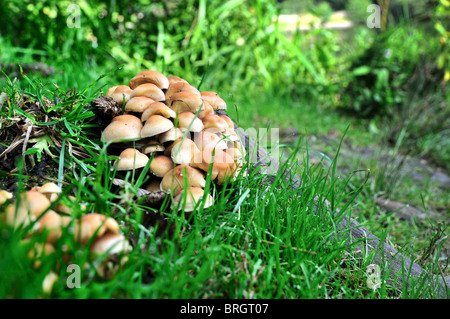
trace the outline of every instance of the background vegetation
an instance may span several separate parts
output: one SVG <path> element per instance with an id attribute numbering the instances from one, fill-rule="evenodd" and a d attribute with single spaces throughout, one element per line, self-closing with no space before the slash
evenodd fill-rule
<path id="1" fill-rule="evenodd" d="M 8 93 L 23 90 L 32 97 L 45 96 L 57 104 L 63 100 L 83 107 L 111 86 L 128 82 L 133 75 L 144 69 L 157 69 L 168 75 L 178 75 L 204 90 L 215 90 L 227 101 L 229 114 L 243 127 L 279 127 L 284 138 L 291 132 L 304 143 L 308 141 L 309 156 L 320 153 L 319 159 L 298 157 L 299 162 L 328 167 L 326 158 L 334 158 L 339 147 L 338 171 L 343 179 L 331 182 L 326 170 L 307 171 L 311 175 L 322 178 L 344 195 L 357 190 L 359 194 L 352 204 L 352 214 L 381 238 L 390 241 L 427 266 L 447 272 L 448 242 L 446 235 L 449 212 L 449 183 L 445 178 L 450 170 L 450 116 L 448 84 L 450 80 L 450 3 L 446 0 L 390 1 L 386 31 L 368 28 L 366 23 L 370 1 L 327 1 L 213 0 L 117 1 L 105 0 L 55 1 L 8 0 L 0 2 L 0 64 L 3 73 L 1 90 Z M 157 275 L 152 285 L 136 292 L 136 296 L 176 296 L 164 290 L 170 279 L 206 257 L 194 274 L 179 283 L 193 284 L 184 297 L 355 297 L 384 298 L 398 295 L 385 291 L 373 293 L 363 289 L 364 281 L 343 273 L 337 255 L 317 259 L 297 260 L 302 266 L 287 270 L 280 266 L 292 260 L 273 257 L 264 269 L 262 256 L 280 253 L 260 244 L 245 257 L 252 262 L 252 269 L 247 268 L 241 251 L 232 245 L 233 241 L 244 242 L 249 239 L 238 231 L 221 247 L 222 229 L 215 238 L 198 237 L 207 226 L 211 232 L 228 216 L 220 216 L 205 227 L 195 224 L 190 235 L 164 253 L 176 256 L 183 249 L 179 260 L 170 265 L 158 264 L 156 255 L 141 259 L 136 269 L 149 262 Z M 426 212 L 429 219 L 409 222 L 375 204 L 379 198 L 388 198 L 417 207 Z M 76 117 L 80 110 L 65 113 L 72 131 L 62 122 L 59 131 L 77 134 L 75 127 L 90 127 L 89 113 L 83 118 Z M 281 231 L 272 217 L 262 218 L 256 222 L 255 240 L 262 240 L 262 229 L 271 228 L 278 239 Z M 289 24 L 278 18 L 282 14 L 302 14 L 307 28 L 298 28 L 300 23 Z M 182 263 L 194 247 L 187 243 L 192 238 L 206 247 L 187 264 Z M 272 281 L 283 273 L 291 289 L 273 291 Z M 138 271 L 132 268 L 121 278 L 126 296 L 133 296 L 133 289 L 124 283 Z M 222 248 L 234 257 L 221 268 L 215 263 Z M 76 292 L 79 296 L 101 296 L 101 287 Z M 347 29 L 329 28 L 330 23 L 353 21 L 353 26 Z M 278 194 L 268 210 L 278 211 L 283 195 Z M 86 139 L 72 138 L 74 142 L 98 152 Z M 288 157 L 296 143 L 286 139 L 283 143 Z M 300 279 L 311 288 L 300 293 L 295 280 Z M 201 289 L 212 268 L 216 278 Z M 289 245 L 294 246 L 317 239 L 304 237 Z M 95 171 L 88 160 L 81 162 L 89 172 Z M 333 12 L 346 10 L 347 16 L 336 18 Z M 240 222 L 251 222 L 251 207 L 247 207 L 249 216 Z M 56 293 L 66 297 L 74 292 L 61 290 Z M 67 165 L 82 165 L 66 157 Z M 357 173 L 360 169 L 370 169 L 370 175 Z M 237 274 L 232 273 L 236 263 L 242 266 Z M 30 296 L 19 289 L 13 293 L 20 296 Z M 233 211 L 232 207 L 218 206 L 217 213 L 220 209 Z M 292 227 L 293 220 L 285 220 L 285 227 Z M 297 222 L 304 226 L 311 222 L 301 219 Z M 246 225 L 232 225 L 231 232 Z M 28 77 L 21 76 L 20 64 Z M 330 275 L 334 283 L 324 283 Z M 296 204 L 285 213 L 296 211 Z M 165 274 L 166 266 L 174 272 Z M 420 168 L 427 173 L 415 172 Z M 317 236 L 308 232 L 304 236 Z"/>

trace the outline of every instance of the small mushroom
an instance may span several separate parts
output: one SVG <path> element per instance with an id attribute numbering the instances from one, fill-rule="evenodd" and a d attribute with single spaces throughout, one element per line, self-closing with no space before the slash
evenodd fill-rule
<path id="1" fill-rule="evenodd" d="M 7 200 L 8 202 L 8 200 L 13 198 L 13 194 L 9 192 L 4 190 L 0 190 L 0 205 L 3 205 Z"/>
<path id="2" fill-rule="evenodd" d="M 160 143 L 172 142 L 178 140 L 178 139 L 183 137 L 184 132 L 183 129 L 173 127 L 169 130 L 168 131 L 161 134 L 158 137 Z"/>
<path id="3" fill-rule="evenodd" d="M 178 113 L 183 112 L 189 112 L 196 113 L 204 108 L 203 105 L 203 101 L 196 93 L 190 92 L 182 91 L 184 92 L 179 92 L 172 95 L 166 102 L 170 108 Z"/>
<path id="4" fill-rule="evenodd" d="M 197 118 L 195 114 L 191 112 L 180 112 L 174 121 L 178 121 L 178 127 L 186 129 L 190 131 L 191 132 L 199 132 L 203 130 L 203 125 L 202 121 L 198 118 Z"/>
<path id="5" fill-rule="evenodd" d="M 135 75 L 130 81 L 128 86 L 132 89 L 134 89 L 139 86 L 146 83 L 152 83 L 162 90 L 167 89 L 168 89 L 169 85 L 169 81 L 166 76 L 165 76 L 160 72 L 152 70 L 145 70 L 147 71 L 142 71 Z"/>
<path id="6" fill-rule="evenodd" d="M 131 88 L 125 85 L 117 85 L 115 89 L 111 94 L 110 97 L 114 99 L 120 106 L 123 105 L 123 102 L 127 103 L 129 101 L 132 90 Z"/>
<path id="7" fill-rule="evenodd" d="M 26 226 L 31 222 L 35 220 L 50 207 L 51 203 L 49 199 L 44 195 L 36 191 L 31 190 L 26 192 L 20 196 L 20 203 L 13 203 L 8 205 L 5 213 L 6 223 L 15 227 L 17 227 L 20 225 Z"/>
<path id="8" fill-rule="evenodd" d="M 165 150 L 164 144 L 163 146 L 162 143 L 155 140 L 149 140 L 140 148 L 143 154 L 148 154 L 156 152 L 161 152 Z"/>
<path id="9" fill-rule="evenodd" d="M 213 181 L 217 177 L 219 173 L 223 174 L 229 170 L 230 170 L 230 166 L 234 164 L 234 161 L 231 156 L 222 150 L 218 149 L 204 149 L 201 154 L 202 154 L 202 159 L 200 163 L 195 163 L 196 166 L 206 172 L 208 172 L 211 166 L 211 177 Z"/>
<path id="10" fill-rule="evenodd" d="M 214 110 L 226 110 L 227 107 L 225 102 L 216 92 L 208 91 L 203 91 L 205 92 L 201 92 L 201 98 L 206 101 L 212 106 Z"/>
<path id="11" fill-rule="evenodd" d="M 165 117 L 166 118 L 175 118 L 176 116 L 176 112 L 169 108 L 168 106 L 161 102 L 154 102 L 147 106 L 147 107 L 142 113 L 141 117 L 141 121 L 143 122 L 147 121 L 150 116 L 155 115 L 161 115 Z"/>
<path id="12" fill-rule="evenodd" d="M 135 97 L 146 97 L 151 99 L 155 101 L 165 101 L 165 95 L 163 91 L 153 83 L 145 83 L 138 86 L 134 89 L 133 90 L 130 95 L 130 99 L 134 98 Z"/>
<path id="13" fill-rule="evenodd" d="M 107 233 L 118 234 L 120 229 L 118 223 L 113 218 L 100 214 L 94 213 L 84 215 L 79 219 L 75 225 L 75 230 L 74 232 L 75 238 L 79 243 L 83 245 L 87 244 L 92 237 L 100 237 Z"/>
<path id="14" fill-rule="evenodd" d="M 204 127 L 204 129 L 210 129 L 210 132 L 216 131 L 217 132 L 224 132 L 229 128 L 227 122 L 218 115 L 216 114 L 210 114 L 206 116 L 202 119 L 202 120 Z"/>
<path id="15" fill-rule="evenodd" d="M 43 281 L 42 286 L 42 290 L 46 295 L 50 295 L 52 291 L 54 284 L 56 283 L 58 279 L 58 275 L 52 271 L 50 271 L 46 276 Z"/>
<path id="16" fill-rule="evenodd" d="M 216 148 L 219 149 L 227 149 L 228 147 L 226 141 L 222 139 L 216 134 L 212 133 L 207 130 L 205 130 L 196 134 L 194 138 L 194 142 L 198 148 L 199 150 Z"/>
<path id="17" fill-rule="evenodd" d="M 201 187 L 204 188 L 206 183 L 205 177 L 201 171 L 193 167 L 186 165 L 177 165 L 176 167 L 165 174 L 161 182 L 160 187 L 161 191 L 169 192 L 175 195 L 184 188 L 185 184 L 189 186 Z"/>
<path id="18" fill-rule="evenodd" d="M 109 233 L 97 238 L 96 238 L 90 248 L 90 252 L 95 256 L 98 256 L 102 258 L 101 262 L 96 267 L 97 272 L 101 277 L 111 279 L 118 272 L 119 268 L 123 266 L 128 261 L 128 257 L 123 255 L 131 251 L 132 247 L 124 235 L 116 233 Z"/>
<path id="19" fill-rule="evenodd" d="M 165 100 L 169 100 L 173 94 L 180 92 L 190 92 L 194 93 L 200 97 L 200 93 L 197 89 L 186 82 L 181 81 L 171 84 L 165 93 Z"/>
<path id="20" fill-rule="evenodd" d="M 189 165 L 193 162 L 199 157 L 200 151 L 192 140 L 188 138 L 181 138 L 174 142 L 171 148 L 171 157 L 174 163 L 179 164 Z"/>
<path id="21" fill-rule="evenodd" d="M 145 167 L 147 163 L 149 160 L 148 156 L 142 153 L 138 150 L 133 148 L 127 148 L 120 153 L 119 158 L 116 163 L 116 168 L 118 171 L 127 170 L 133 170 L 139 168 Z"/>
<path id="22" fill-rule="evenodd" d="M 128 101 L 125 106 L 125 112 L 130 112 L 141 113 L 153 103 L 156 101 L 148 97 L 142 96 L 135 96 Z"/>
<path id="23" fill-rule="evenodd" d="M 161 190 L 161 183 L 162 179 L 158 178 L 154 179 L 152 179 L 145 187 L 146 190 L 152 192 L 160 192 Z"/>
<path id="24" fill-rule="evenodd" d="M 198 118 L 201 120 L 203 120 L 204 117 L 210 114 L 215 114 L 214 111 L 214 110 L 210 104 L 206 101 L 204 99 L 203 104 L 203 110 L 201 110 L 198 114 Z"/>
<path id="25" fill-rule="evenodd" d="M 62 218 L 59 214 L 52 210 L 49 210 L 37 220 L 36 224 L 34 225 L 36 229 L 36 233 L 39 234 L 45 232 L 47 233 L 47 242 L 52 244 L 56 243 L 59 238 L 61 237 L 62 233 L 62 229 L 63 223 Z"/>
<path id="26" fill-rule="evenodd" d="M 188 83 L 186 80 L 181 78 L 177 76 L 171 76 L 167 77 L 167 78 L 169 82 L 169 87 L 175 83 L 181 82 Z"/>
<path id="27" fill-rule="evenodd" d="M 141 138 L 150 137 L 152 137 L 168 131 L 169 130 L 173 127 L 174 127 L 173 122 L 166 118 L 160 115 L 152 115 L 146 120 L 145 124 L 141 130 L 140 134 Z"/>
<path id="28" fill-rule="evenodd" d="M 103 134 L 103 139 L 105 143 L 111 142 L 113 143 L 125 141 L 129 141 L 136 140 L 141 138 L 140 134 L 143 127 L 141 120 L 137 117 L 129 114 L 125 114 L 114 117 L 110 124 L 104 129 Z"/>
<path id="29" fill-rule="evenodd" d="M 159 155 L 152 158 L 149 169 L 151 173 L 158 177 L 164 177 L 165 174 L 174 168 L 174 164 L 171 158 L 167 156 L 163 155 Z"/>
<path id="30" fill-rule="evenodd" d="M 41 186 L 38 191 L 42 194 L 43 194 L 52 202 L 56 200 L 58 196 L 62 191 L 60 187 L 54 183 L 52 182 L 48 182 L 50 183 L 46 183 Z"/>
<path id="31" fill-rule="evenodd" d="M 203 208 L 209 207 L 213 205 L 213 197 L 209 194 L 205 193 L 203 189 L 199 187 L 189 187 L 186 191 L 180 192 L 173 200 L 171 207 L 172 209 L 178 206 L 178 210 L 183 210 L 183 207 L 185 212 L 192 212 L 196 207 L 200 201 L 202 201 L 204 196 L 207 196 L 204 200 Z"/>

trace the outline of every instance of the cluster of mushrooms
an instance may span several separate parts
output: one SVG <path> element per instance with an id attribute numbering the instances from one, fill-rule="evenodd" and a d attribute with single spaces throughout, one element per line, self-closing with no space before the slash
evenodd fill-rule
<path id="1" fill-rule="evenodd" d="M 89 246 L 90 253 L 93 258 L 99 257 L 103 260 L 96 269 L 98 274 L 102 277 L 110 277 L 118 270 L 118 265 L 115 261 L 118 255 L 128 253 L 131 249 L 131 245 L 126 237 L 121 233 L 118 222 L 111 217 L 97 213 L 85 213 L 78 218 L 73 215 L 73 209 L 78 209 L 73 205 L 78 205 L 79 212 L 86 212 L 86 205 L 78 203 L 73 195 L 63 196 L 61 188 L 57 185 L 51 182 L 33 188 L 21 194 L 19 198 L 13 199 L 13 194 L 0 189 L 0 205 L 6 205 L 5 212 L 2 216 L 3 222 L 15 228 L 31 226 L 29 231 L 25 234 L 24 243 L 28 242 L 32 236 L 45 235 L 45 242 L 38 242 L 29 252 L 28 256 L 34 260 L 34 267 L 38 268 L 41 264 L 40 259 L 50 255 L 55 252 L 55 247 L 63 236 L 64 232 L 68 232 L 81 247 Z M 53 285 L 59 277 L 52 270 L 43 281 L 43 292 L 50 293 Z M 65 253 L 69 254 L 67 243 L 63 243 L 62 246 Z M 121 260 L 121 264 L 126 261 L 126 257 Z"/>
<path id="2" fill-rule="evenodd" d="M 116 101 L 123 108 L 124 113 L 114 117 L 104 130 L 102 136 L 104 142 L 117 146 L 124 145 L 115 164 L 117 171 L 135 170 L 146 166 L 149 161 L 150 181 L 145 188 L 151 192 L 164 192 L 171 195 L 173 207 L 189 212 L 202 204 L 205 209 L 213 204 L 212 196 L 204 192 L 206 177 L 210 172 L 212 181 L 220 185 L 227 179 L 233 180 L 242 168 L 245 154 L 233 121 L 223 112 L 226 108 L 226 103 L 217 93 L 210 91 L 201 92 L 182 78 L 175 76 L 167 77 L 158 71 L 147 70 L 138 73 L 129 81 L 128 85 L 118 85 L 110 88 L 105 95 Z"/>

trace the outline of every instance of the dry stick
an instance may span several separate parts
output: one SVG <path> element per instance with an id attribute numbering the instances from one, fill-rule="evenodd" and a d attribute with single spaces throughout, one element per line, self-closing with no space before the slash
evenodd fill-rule
<path id="1" fill-rule="evenodd" d="M 351 252 L 355 253 L 359 251 L 365 252 L 366 256 L 370 254 L 375 254 L 374 263 L 378 265 L 386 276 L 386 283 L 401 291 L 407 288 L 424 285 L 430 286 L 437 294 L 441 298 L 448 298 L 450 295 L 450 277 L 442 278 L 442 275 L 439 276 L 429 273 L 418 265 L 389 245 L 383 242 L 369 231 L 353 219 L 348 216 L 344 216 L 336 226 L 337 231 L 335 239 L 345 239 L 350 248 L 352 246 Z M 270 178 L 265 179 L 265 183 L 272 184 L 277 174 L 282 174 L 288 185 L 294 189 L 298 189 L 302 184 L 299 177 L 289 172 L 284 172 L 280 170 L 280 165 L 275 159 L 271 158 L 265 150 L 257 146 L 256 142 L 245 133 L 240 127 L 236 129 L 248 154 L 253 151 L 256 157 L 257 166 L 264 168 L 266 173 Z M 339 216 L 340 210 L 331 211 L 331 205 L 328 200 L 316 196 L 313 201 L 314 211 L 317 211 L 321 204 L 333 216 Z M 359 243 L 364 242 L 364 245 Z"/>

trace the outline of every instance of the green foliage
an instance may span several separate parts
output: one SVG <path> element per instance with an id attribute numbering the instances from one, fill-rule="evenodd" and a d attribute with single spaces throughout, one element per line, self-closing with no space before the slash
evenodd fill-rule
<path id="1" fill-rule="evenodd" d="M 77 2 L 80 10 L 79 27 L 70 28 L 76 21 L 77 11 L 71 11 L 70 2 L 50 0 L 35 3 L 30 0 L 1 2 L 0 12 L 6 26 L 1 35 L 17 47 L 23 47 L 46 52 L 41 59 L 52 65 L 61 64 L 71 58 L 82 66 L 87 61 L 94 61 L 100 68 L 109 69 L 124 63 L 124 68 L 118 71 L 117 78 L 125 84 L 131 75 L 143 69 L 158 69 L 168 74 L 175 74 L 191 79 L 196 86 L 204 77 L 204 88 L 215 87 L 217 91 L 228 89 L 233 91 L 250 86 L 277 91 L 304 93 L 316 87 L 320 89 L 329 85 L 326 75 L 331 66 L 328 59 L 334 55 L 329 44 L 332 36 L 322 30 L 308 34 L 295 33 L 291 40 L 276 22 L 279 9 L 275 1 L 254 0 L 250 1 L 238 0 L 221 1 L 187 0 L 164 1 L 147 5 L 146 1 L 127 1 L 113 2 L 102 0 Z M 312 38 L 318 38 L 317 46 L 321 52 L 307 49 Z"/>
<path id="2" fill-rule="evenodd" d="M 425 56 L 429 59 L 434 59 L 430 52 L 435 52 L 436 44 L 427 39 L 425 33 L 419 29 L 404 24 L 376 36 L 369 47 L 353 61 L 349 69 L 349 80 L 342 97 L 341 107 L 355 115 L 363 117 L 386 116 L 393 116 L 409 99 L 411 94 L 417 94 L 417 87 L 410 88 L 410 79 L 415 70 L 422 64 Z M 438 82 L 434 82 L 435 90 L 438 86 Z"/>
<path id="3" fill-rule="evenodd" d="M 441 49 L 437 61 L 439 68 L 444 70 L 444 76 L 443 80 L 446 82 L 450 81 L 450 17 L 450 1 L 446 0 L 441 0 L 436 7 L 435 16 L 435 22 L 434 26 L 439 35 L 439 41 L 441 45 Z"/>

